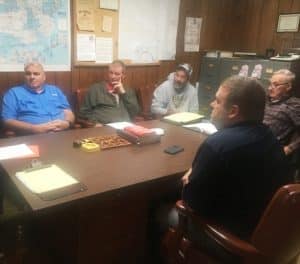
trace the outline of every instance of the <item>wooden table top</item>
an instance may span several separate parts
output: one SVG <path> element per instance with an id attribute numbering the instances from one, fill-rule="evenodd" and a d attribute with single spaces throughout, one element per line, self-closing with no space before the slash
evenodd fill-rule
<path id="1" fill-rule="evenodd" d="M 85 138 L 106 135 L 111 135 L 116 133 L 113 128 L 108 127 L 85 129 L 76 129 L 55 133 L 18 137 L 0 140 L 0 146 L 6 146 L 23 143 L 30 145 L 39 145 L 40 159 L 45 164 L 55 164 L 80 181 L 87 187 L 86 191 L 70 195 L 51 201 L 43 201 L 36 195 L 32 193 L 15 177 L 15 173 L 24 169 L 30 165 L 31 159 L 27 158 L 21 159 L 6 160 L 1 162 L 2 167 L 17 187 L 32 210 L 44 209 L 75 200 L 134 185 L 139 184 L 185 172 L 190 167 L 197 150 L 205 138 L 202 134 L 177 126 L 162 122 L 157 120 L 142 122 L 141 125 L 150 128 L 159 127 L 165 129 L 165 135 L 161 137 L 161 142 L 153 144 L 141 146 L 133 145 L 117 148 L 88 153 L 73 147 L 73 141 Z M 171 155 L 164 153 L 164 149 L 172 145 L 181 145 L 185 150 L 175 155 Z"/>

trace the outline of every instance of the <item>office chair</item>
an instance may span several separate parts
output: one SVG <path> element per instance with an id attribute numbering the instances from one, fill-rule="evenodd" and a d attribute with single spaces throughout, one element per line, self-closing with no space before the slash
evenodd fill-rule
<path id="1" fill-rule="evenodd" d="M 289 263 L 294 263 L 300 251 L 300 184 L 291 184 L 282 187 L 276 192 L 263 213 L 249 241 L 242 240 L 233 234 L 225 230 L 219 226 L 211 223 L 197 215 L 181 200 L 176 203 L 176 208 L 179 214 L 179 225 L 174 229 L 169 229 L 162 242 L 162 253 L 167 263 L 173 264 L 214 263 L 221 263 L 214 256 L 210 256 L 196 247 L 194 243 L 187 238 L 186 233 L 188 219 L 199 228 L 203 229 L 208 235 L 220 245 L 232 254 L 241 258 L 242 263 L 256 264 L 263 263 L 282 264 Z"/>

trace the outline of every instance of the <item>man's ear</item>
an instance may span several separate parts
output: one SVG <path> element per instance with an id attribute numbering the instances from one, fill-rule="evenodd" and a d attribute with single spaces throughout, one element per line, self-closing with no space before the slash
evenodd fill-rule
<path id="1" fill-rule="evenodd" d="M 231 119 L 233 119 L 239 116 L 240 114 L 240 110 L 238 105 L 232 105 L 229 111 L 228 112 L 228 117 Z"/>
<path id="2" fill-rule="evenodd" d="M 292 84 L 290 82 L 286 89 L 287 92 L 290 92 L 292 88 Z"/>

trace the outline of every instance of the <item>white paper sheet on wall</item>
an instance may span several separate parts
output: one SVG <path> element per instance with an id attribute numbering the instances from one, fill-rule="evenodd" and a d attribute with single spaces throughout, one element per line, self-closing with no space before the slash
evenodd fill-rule
<path id="1" fill-rule="evenodd" d="M 200 36 L 201 30 L 202 18 L 192 17 L 186 17 L 186 22 L 184 40 L 184 51 L 187 52 L 199 52 L 200 46 Z"/>
<path id="2" fill-rule="evenodd" d="M 96 59 L 95 40 L 95 34 L 77 34 L 77 60 L 80 61 L 95 61 Z"/>
<path id="3" fill-rule="evenodd" d="M 119 22 L 119 58 L 131 60 L 134 62 L 149 63 L 164 59 L 175 59 L 176 49 L 176 42 L 180 0 L 156 0 L 148 1 L 126 0 L 120 1 Z"/>

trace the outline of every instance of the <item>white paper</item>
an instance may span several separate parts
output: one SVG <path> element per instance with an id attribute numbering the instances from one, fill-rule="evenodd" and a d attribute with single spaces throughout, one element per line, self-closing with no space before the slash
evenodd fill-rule
<path id="1" fill-rule="evenodd" d="M 111 16 L 103 16 L 102 23 L 102 31 L 105 32 L 112 32 L 112 24 L 113 20 Z"/>
<path id="2" fill-rule="evenodd" d="M 119 32 L 118 57 L 121 59 L 127 59 L 139 63 L 152 63 L 162 59 L 169 60 L 174 60 L 176 52 L 176 42 L 179 12 L 180 0 L 139 1 L 133 0 L 120 0 L 119 21 Z"/>
<path id="3" fill-rule="evenodd" d="M 77 34 L 77 60 L 80 61 L 94 61 L 96 60 L 95 41 L 95 35 L 93 34 Z"/>
<path id="4" fill-rule="evenodd" d="M 184 40 L 184 51 L 187 52 L 199 52 L 200 44 L 200 36 L 201 30 L 202 18 L 190 17 L 186 17 L 186 22 Z"/>
<path id="5" fill-rule="evenodd" d="M 179 112 L 181 113 L 177 113 L 169 115 L 164 117 L 165 120 L 168 120 L 180 123 L 184 123 L 191 122 L 194 120 L 200 119 L 204 117 L 203 115 L 195 114 L 197 113 L 187 112 Z"/>
<path id="6" fill-rule="evenodd" d="M 200 132 L 210 135 L 216 132 L 217 132 L 217 128 L 211 123 L 209 122 L 201 122 L 203 123 L 198 123 L 187 125 L 185 125 L 182 127 L 193 128 L 199 129 L 199 133 Z"/>
<path id="7" fill-rule="evenodd" d="M 106 9 L 117 10 L 118 10 L 118 0 L 100 0 L 100 8 Z"/>
<path id="8" fill-rule="evenodd" d="M 0 147 L 0 160 L 10 159 L 15 158 L 22 157 L 24 156 L 33 154 L 32 150 L 25 144 L 20 144 L 11 146 L 4 147 Z"/>
<path id="9" fill-rule="evenodd" d="M 116 129 L 125 129 L 123 128 L 130 126 L 131 126 L 135 125 L 129 122 L 115 122 L 113 123 L 109 123 L 105 125 L 112 127 Z"/>
<path id="10" fill-rule="evenodd" d="M 55 165 L 50 165 L 49 167 L 35 170 L 30 172 L 22 171 L 16 173 L 16 177 L 31 191 L 38 194 L 57 189 L 65 187 L 79 182 L 69 175 L 59 167 Z"/>
<path id="11" fill-rule="evenodd" d="M 108 63 L 112 62 L 113 58 L 113 42 L 112 38 L 98 37 L 96 39 L 96 62 L 99 63 Z"/>

